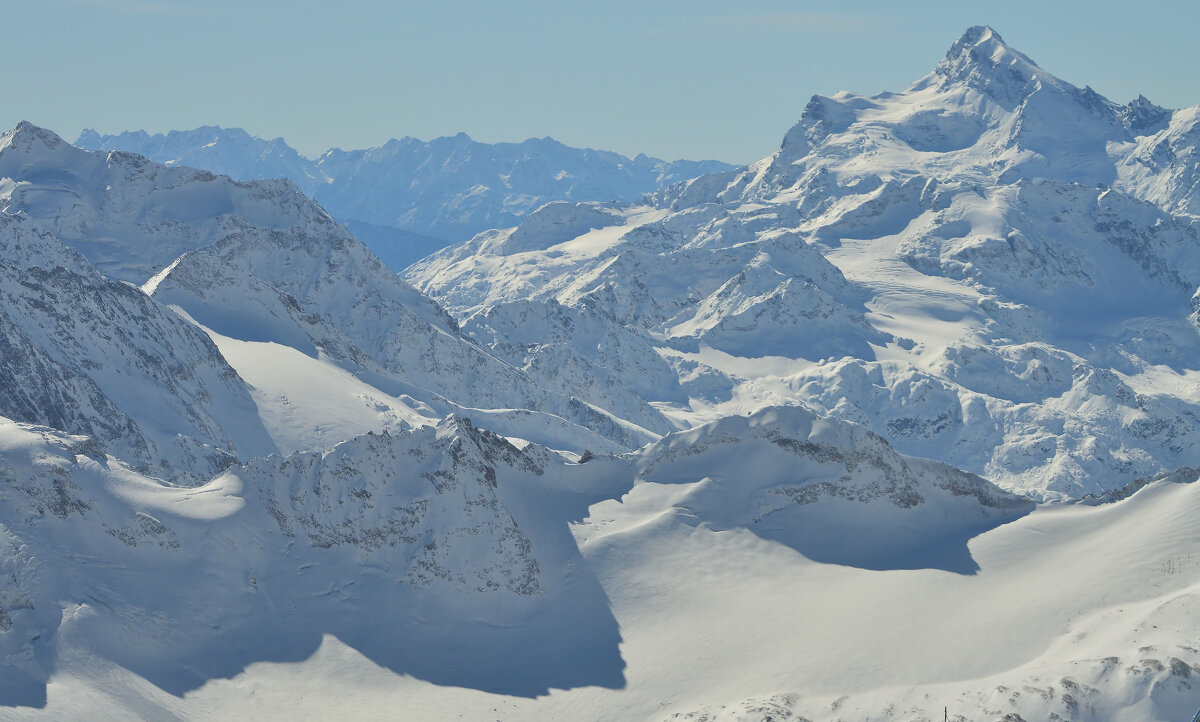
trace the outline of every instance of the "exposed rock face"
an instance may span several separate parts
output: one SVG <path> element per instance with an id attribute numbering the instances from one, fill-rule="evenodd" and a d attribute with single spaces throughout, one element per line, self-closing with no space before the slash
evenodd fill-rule
<path id="1" fill-rule="evenodd" d="M 423 428 L 406 435 L 366 435 L 344 443 L 327 452 L 264 458 L 232 472 L 248 486 L 257 490 L 261 502 L 286 537 L 300 537 L 316 548 L 344 546 L 390 556 L 408 569 L 398 573 L 409 584 L 426 586 L 435 584 L 475 592 L 505 589 L 515 594 L 530 595 L 541 592 L 540 568 L 531 543 L 496 494 L 499 464 L 509 473 L 544 474 L 549 455 L 533 449 L 524 454 L 500 437 L 475 428 L 468 420 L 450 417 L 436 428 Z"/>
<path id="2" fill-rule="evenodd" d="M 579 573 L 579 555 L 565 526 L 579 504 L 614 492 L 612 483 L 630 484 L 631 464 L 610 459 L 579 467 L 538 446 L 519 448 L 463 418 L 449 417 L 436 427 L 356 437 L 325 452 L 263 457 L 230 467 L 201 487 L 176 486 L 138 473 L 85 437 L 0 419 L 0 596 L 1 704 L 43 704 L 57 643 L 78 645 L 144 676 L 175 695 L 215 678 L 239 674 L 251 662 L 311 655 L 325 633 L 335 634 L 391 668 L 457 684 L 490 685 L 525 693 L 531 684 L 616 683 L 621 666 L 598 678 L 589 667 L 602 658 L 618 661 L 615 625 L 593 580 Z M 499 659 L 511 650 L 530 666 L 497 673 L 460 664 L 462 652 Z M 585 663 L 527 677 L 531 670 L 560 658 L 567 649 L 597 647 Z M 446 649 L 419 649 L 439 641 Z"/>
<path id="3" fill-rule="evenodd" d="M 86 261 L 24 217 L 0 213 L 0 414 L 29 423 L 42 424 L 94 438 L 105 450 L 147 471 L 190 482 L 204 481 L 240 457 L 245 458 L 274 451 L 246 387 L 206 335 L 129 284 L 103 279 Z"/>

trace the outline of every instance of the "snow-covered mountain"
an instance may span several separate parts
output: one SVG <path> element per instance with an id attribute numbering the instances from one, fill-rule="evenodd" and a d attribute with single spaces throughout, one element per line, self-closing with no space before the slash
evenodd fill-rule
<path id="1" fill-rule="evenodd" d="M 960 38 L 934 71 L 899 94 L 814 96 L 775 154 L 747 167 L 676 184 L 641 205 L 551 204 L 512 229 L 493 231 L 417 263 L 406 276 L 473 328 L 510 303 L 551 304 L 590 317 L 601 311 L 609 322 L 654 342 L 661 356 L 674 366 L 687 401 L 669 384 L 655 400 L 667 415 L 685 424 L 780 403 L 800 404 L 869 426 L 905 452 L 939 459 L 1026 493 L 1058 498 L 1111 489 L 1137 476 L 1192 463 L 1200 451 L 1200 409 L 1196 294 L 1200 284 L 1200 236 L 1177 191 L 1194 166 L 1181 130 L 1193 111 L 1163 111 L 1141 98 L 1123 107 L 1052 76 L 987 28 L 973 28 Z M 1157 172 L 1136 160 L 1164 132 Z M 500 334 L 472 331 L 498 349 Z"/>
<path id="2" fill-rule="evenodd" d="M 449 243 L 462 241 L 483 230 L 512 225 L 544 203 L 558 200 L 631 201 L 676 182 L 732 167 L 717 161 L 665 161 L 643 155 L 629 158 L 613 152 L 572 148 L 547 137 L 516 143 L 481 144 L 463 133 L 426 142 L 407 137 L 365 150 L 330 149 L 315 159 L 304 158 L 281 139 L 266 140 L 248 135 L 244 130 L 205 126 L 193 130 L 151 135 L 141 130 L 106 136 L 85 129 L 75 144 L 89 150 L 126 150 L 169 165 L 201 168 L 239 180 L 287 178 L 320 203 L 396 270 Z"/>
<path id="3" fill-rule="evenodd" d="M 0 225 L 0 415 L 90 436 L 92 443 L 144 471 L 179 480 L 206 480 L 236 459 L 271 453 L 276 449 L 258 415 L 248 388 L 205 334 L 131 285 L 102 278 L 84 259 L 22 215 L 2 214 Z"/>
<path id="4" fill-rule="evenodd" d="M 67 143 L 52 132 L 23 122 L 0 138 L 0 208 L 10 214 L 25 214 L 80 252 L 108 278 L 140 284 L 186 252 L 212 243 L 228 233 L 226 225 L 233 217 L 257 227 L 278 230 L 318 224 L 333 226 L 326 213 L 285 179 L 243 183 L 202 170 L 184 167 L 172 168 L 127 152 L 86 152 Z"/>
<path id="5" fill-rule="evenodd" d="M 408 424 L 415 417 L 437 418 L 460 409 L 501 410 L 505 431 L 529 427 L 516 435 L 578 450 L 630 450 L 675 427 L 639 397 L 617 390 L 586 402 L 539 385 L 528 374 L 502 361 L 461 335 L 456 323 L 437 304 L 402 281 L 317 205 L 287 180 L 238 181 L 189 168 L 165 166 L 125 152 L 91 152 L 71 146 L 46 130 L 24 123 L 0 140 L 0 211 L 28 219 L 79 252 L 109 277 L 134 284 L 208 331 L 219 344 L 254 343 L 266 348 L 237 371 L 249 374 L 253 385 L 263 386 L 256 369 L 281 348 L 344 366 L 382 397 L 381 419 L 362 431 L 383 429 L 386 417 Z M 302 439 L 276 428 L 272 436 L 281 449 L 311 448 L 312 434 Z M 258 399 L 259 409 L 284 404 L 301 389 L 283 388 L 271 399 Z M 344 430 L 319 435 L 320 444 L 336 443 L 354 434 Z M 651 425 L 653 431 L 611 413 L 610 406 Z"/>
<path id="6" fill-rule="evenodd" d="M 619 685 L 622 681 L 617 628 L 594 579 L 584 571 L 565 522 L 628 481 L 628 473 L 603 474 L 600 460 L 562 481 L 570 465 L 557 455 L 534 446 L 523 449 L 451 416 L 437 426 L 398 434 L 364 435 L 325 451 L 266 457 L 231 467 L 201 487 L 179 487 L 141 475 L 85 439 L 44 428 L 0 420 L 0 546 L 5 573 L 0 580 L 0 644 L 4 650 L 0 703 L 44 706 L 46 681 L 70 648 L 139 674 L 164 691 L 181 695 L 214 679 L 238 675 L 251 662 L 305 659 L 328 633 L 352 644 L 382 666 L 432 681 L 525 695 L 582 684 Z M 463 665 L 463 658 L 490 659 L 494 665 Z"/>
<path id="7" fill-rule="evenodd" d="M 1123 107 L 1052 76 L 986 28 L 971 28 L 932 73 L 902 93 L 813 99 L 776 154 L 756 164 L 678 183 L 634 203 L 561 201 L 543 205 L 514 228 L 488 230 L 415 266 L 403 281 L 290 180 L 240 181 L 119 151 L 85 151 L 25 122 L 0 141 L 0 718 L 135 718 L 724 719 L 867 720 L 954 719 L 1186 720 L 1200 704 L 1200 488 L 1196 460 L 1200 431 L 1200 229 L 1189 212 L 1189 111 L 1166 111 L 1141 98 Z M 262 161 L 287 164 L 280 143 Z"/>

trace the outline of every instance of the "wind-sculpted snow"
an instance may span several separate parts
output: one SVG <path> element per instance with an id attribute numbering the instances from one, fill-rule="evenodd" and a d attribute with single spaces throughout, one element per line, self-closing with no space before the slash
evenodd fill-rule
<path id="1" fill-rule="evenodd" d="M 686 489 L 671 512 L 712 531 L 742 527 L 820 561 L 869 568 L 945 568 L 964 573 L 974 571 L 964 540 L 1028 512 L 1033 505 L 967 473 L 896 454 L 883 439 L 864 429 L 794 408 L 779 408 L 674 434 L 636 454 L 571 463 L 536 444 L 519 449 L 503 438 L 452 415 L 434 427 L 357 437 L 326 451 L 267 457 L 232 466 L 200 487 L 180 487 L 137 473 L 86 438 L 0 420 L 0 568 L 12 570 L 0 582 L 0 640 L 6 651 L 0 694 L 4 704 L 45 704 L 44 682 L 55 670 L 55 648 L 71 648 L 115 663 L 178 695 L 258 661 L 300 661 L 314 652 L 324 632 L 335 636 L 386 668 L 433 681 L 514 695 L 544 694 L 548 686 L 623 685 L 617 629 L 601 588 L 587 570 L 565 522 L 581 520 L 594 503 L 620 497 L 635 508 L 644 494 L 667 486 Z M 463 657 L 520 661 L 520 665 L 463 665 Z M 880 525 L 884 533 L 859 536 L 863 526 Z"/>
<path id="2" fill-rule="evenodd" d="M 172 166 L 192 166 L 244 180 L 282 177 L 290 179 L 344 223 L 419 234 L 411 238 L 378 232 L 365 234 L 364 242 L 398 269 L 451 242 L 462 241 L 483 230 L 511 225 L 549 201 L 630 201 L 678 181 L 731 167 L 718 161 L 665 161 L 641 155 L 631 159 L 611 152 L 571 148 L 549 138 L 530 139 L 520 143 L 484 144 L 461 134 L 425 142 L 408 137 L 365 150 L 332 149 L 313 160 L 301 156 L 281 139 L 263 140 L 241 130 L 207 126 L 192 130 L 150 135 L 142 131 L 103 136 L 86 129 L 75 143 L 88 150 L 116 150 L 133 152 Z M 404 250 L 407 245 L 416 245 L 427 252 Z"/>
<path id="3" fill-rule="evenodd" d="M 971 537 L 1032 511 L 1032 501 L 1002 491 L 983 479 L 936 462 L 902 457 L 881 437 L 857 425 L 825 418 L 799 407 L 768 408 L 749 417 L 731 417 L 669 436 L 642 451 L 638 457 L 639 480 L 644 483 L 690 485 L 686 493 L 672 497 L 673 508 L 691 522 L 716 531 L 744 527 L 764 538 L 780 542 L 817 561 L 874 569 L 935 567 L 968 574 L 978 570 L 965 545 Z"/>
<path id="4" fill-rule="evenodd" d="M 513 711 L 513 719 L 586 708 L 585 716 L 625 703 L 615 717 L 663 720 L 815 720 L 1010 719 L 1188 719 L 1196 709 L 1200 638 L 1191 619 L 1200 608 L 1200 534 L 1192 521 L 1200 496 L 1194 469 L 1143 481 L 1134 493 L 1102 505 L 1045 505 L 1023 516 L 1031 504 L 945 466 L 904 458 L 912 477 L 871 433 L 796 409 L 768 409 L 749 418 L 729 418 L 663 439 L 639 459 L 639 484 L 617 502 L 597 504 L 577 534 L 587 558 L 595 563 L 627 636 L 628 696 L 572 694 L 561 707 L 526 705 Z M 961 561 L 979 565 L 976 574 L 946 574 L 948 567 L 897 570 L 882 562 L 913 537 L 933 536 L 973 517 L 985 527 L 959 547 Z M 843 566 L 810 562 L 811 549 L 873 560 L 875 565 Z M 807 523 L 770 523 L 786 514 Z M 892 541 L 870 548 L 883 535 Z"/>
<path id="5" fill-rule="evenodd" d="M 515 230 L 490 232 L 415 264 L 405 276 L 460 317 L 482 318 L 504 304 L 551 299 L 569 309 L 602 309 L 610 319 L 654 340 L 658 351 L 677 371 L 689 402 L 659 408 L 678 422 L 692 423 L 781 403 L 803 404 L 869 426 L 907 453 L 936 458 L 1034 496 L 1061 497 L 1103 491 L 1132 478 L 1188 464 L 1200 448 L 1198 289 L 1200 285 L 1200 235 L 1190 218 L 1177 216 L 1195 164 L 1187 138 L 1192 111 L 1169 112 L 1141 98 L 1122 106 L 1050 75 L 987 28 L 973 28 L 961 37 L 934 71 L 899 94 L 814 96 L 775 154 L 749 167 L 686 181 L 654 194 L 649 205 L 558 209 L 552 225 L 534 214 Z M 564 238 L 564 228 L 612 214 L 613 223 Z M 538 343 L 526 330 L 521 343 Z"/>
<path id="6" fill-rule="evenodd" d="M 302 660 L 319 646 L 323 634 L 333 634 L 385 667 L 435 681 L 512 694 L 544 694 L 549 686 L 621 685 L 620 638 L 600 587 L 581 568 L 565 523 L 629 478 L 629 463 L 597 461 L 595 467 L 569 466 L 558 456 L 534 446 L 522 450 L 453 416 L 437 426 L 402 434 L 365 435 L 326 452 L 267 457 L 232 467 L 200 488 L 179 487 L 138 474 L 85 438 L 0 420 L 0 586 L 1 704 L 43 706 L 57 646 L 80 648 L 132 670 L 172 694 L 181 694 L 215 678 L 239 674 L 247 664 L 262 660 Z M 462 658 L 488 658 L 496 665 L 461 665 Z"/>
<path id="7" fill-rule="evenodd" d="M 80 257 L 24 217 L 0 213 L 0 413 L 22 421 L 43 424 L 94 437 L 106 450 L 140 467 L 184 481 L 205 479 L 234 460 L 274 451 L 245 385 L 205 335 L 128 284 L 104 280 Z"/>

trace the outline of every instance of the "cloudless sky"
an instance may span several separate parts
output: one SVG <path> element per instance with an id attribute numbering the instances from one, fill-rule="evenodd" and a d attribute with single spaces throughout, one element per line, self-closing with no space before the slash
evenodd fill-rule
<path id="1" fill-rule="evenodd" d="M 1163 106 L 1200 105 L 1200 2 L 1180 0 L 1134 3 L 1105 0 L 1009 0 L 1005 2 L 766 0 L 372 0 L 0 0 L 4 13 L 5 92 L 0 105 L 0 126 L 11 127 L 24 118 L 73 140 L 85 126 L 107 133 L 140 128 L 154 133 L 206 124 L 239 127 L 266 138 L 280 137 L 312 156 L 329 147 L 362 148 L 407 135 L 425 139 L 463 131 L 486 143 L 549 135 L 570 145 L 673 158 L 714 158 L 744 164 L 773 152 L 812 94 L 900 90 L 930 71 L 969 25 L 991 24 L 1007 42 L 1058 76 L 1123 103 L 1142 93 Z"/>

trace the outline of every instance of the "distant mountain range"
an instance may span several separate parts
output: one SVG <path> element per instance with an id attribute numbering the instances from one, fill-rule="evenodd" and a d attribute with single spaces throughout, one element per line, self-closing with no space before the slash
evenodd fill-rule
<path id="1" fill-rule="evenodd" d="M 88 150 L 127 150 L 168 165 L 193 167 L 227 175 L 237 180 L 287 178 L 320 203 L 396 271 L 446 245 L 466 240 L 482 230 L 516 225 L 527 214 L 549 201 L 633 201 L 670 184 L 733 167 L 718 161 L 662 160 L 642 155 L 629 158 L 613 152 L 572 148 L 550 138 L 492 144 L 474 141 L 464 133 L 427 142 L 407 137 L 365 150 L 330 149 L 313 160 L 300 155 L 281 138 L 266 141 L 238 128 L 203 127 L 152 135 L 140 130 L 105 136 L 85 129 L 74 144 Z"/>

